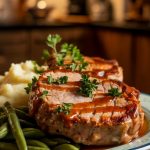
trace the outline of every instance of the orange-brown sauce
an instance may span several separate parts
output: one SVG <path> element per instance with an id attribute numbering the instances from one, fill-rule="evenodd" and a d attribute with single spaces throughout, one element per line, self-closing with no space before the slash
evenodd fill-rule
<path id="1" fill-rule="evenodd" d="M 149 123 L 147 118 L 145 117 L 143 125 L 140 130 L 139 133 L 139 137 L 141 137 L 145 135 L 150 127 L 149 128 Z"/>
<path id="2" fill-rule="evenodd" d="M 82 145 L 81 150 L 104 150 L 109 148 L 113 148 L 116 146 L 83 146 Z M 149 128 L 149 123 L 147 118 L 145 118 L 144 121 L 144 123 L 139 132 L 139 138 L 145 135 L 148 131 L 150 127 Z"/>

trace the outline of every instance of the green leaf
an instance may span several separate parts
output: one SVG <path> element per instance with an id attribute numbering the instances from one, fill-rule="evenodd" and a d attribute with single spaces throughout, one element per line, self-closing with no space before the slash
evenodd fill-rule
<path id="1" fill-rule="evenodd" d="M 89 65 L 88 64 L 87 62 L 84 62 L 80 64 L 79 67 L 79 71 L 81 71 L 85 69 L 87 69 L 85 68 Z"/>
<path id="2" fill-rule="evenodd" d="M 64 76 L 59 78 L 54 82 L 58 84 L 63 84 L 67 83 L 68 79 L 68 76 Z"/>
<path id="3" fill-rule="evenodd" d="M 49 76 L 47 76 L 48 84 L 54 83 L 53 82 L 54 80 L 51 75 Z"/>
<path id="4" fill-rule="evenodd" d="M 50 58 L 50 54 L 48 50 L 44 50 L 42 56 L 43 61 L 44 60 L 48 60 Z"/>
<path id="5" fill-rule="evenodd" d="M 53 76 L 47 76 L 48 84 L 63 84 L 67 83 L 68 79 L 68 76 L 63 76 L 59 78 L 55 79 L 51 77 Z"/>
<path id="6" fill-rule="evenodd" d="M 63 57 L 64 58 L 68 56 L 70 57 L 73 62 L 78 62 L 76 61 L 82 62 L 83 61 L 83 57 L 80 52 L 80 51 L 77 47 L 77 46 L 72 45 L 74 44 L 70 44 L 64 43 L 61 47 L 60 53 Z"/>
<path id="7" fill-rule="evenodd" d="M 35 76 L 32 78 L 32 82 L 27 84 L 29 85 L 23 89 L 25 89 L 27 94 L 29 94 L 30 91 L 32 91 L 33 85 L 34 87 L 37 81 L 37 78 Z"/>
<path id="8" fill-rule="evenodd" d="M 67 115 L 70 113 L 70 109 L 71 109 L 73 104 L 71 103 L 63 103 L 62 106 L 58 106 L 56 109 L 57 114 L 58 113 L 62 113 L 62 112 Z"/>
<path id="9" fill-rule="evenodd" d="M 47 45 L 53 49 L 54 49 L 57 54 L 56 48 L 56 44 L 60 42 L 61 40 L 61 39 L 60 35 L 57 34 L 53 35 L 49 34 L 47 38 Z"/>
<path id="10" fill-rule="evenodd" d="M 114 96 L 118 97 L 121 96 L 122 93 L 118 91 L 120 90 L 117 88 L 112 88 L 108 90 L 108 94 L 109 96 L 113 96 L 116 97 Z"/>
<path id="11" fill-rule="evenodd" d="M 48 95 L 48 91 L 46 90 L 44 90 L 41 95 L 40 98 L 42 99 L 46 98 L 44 97 Z"/>
<path id="12" fill-rule="evenodd" d="M 59 54 L 57 54 L 57 59 L 56 57 L 57 63 L 59 66 L 63 66 L 64 62 L 64 58 L 63 55 Z"/>
<path id="13" fill-rule="evenodd" d="M 69 65 L 66 65 L 66 69 L 72 69 L 70 70 L 75 71 L 78 65 L 75 63 L 73 63 Z"/>
<path id="14" fill-rule="evenodd" d="M 28 83 L 28 86 L 24 88 L 27 94 L 29 94 L 29 93 L 32 89 L 32 84 L 30 83 Z"/>
<path id="15" fill-rule="evenodd" d="M 82 95 L 87 97 L 91 97 L 92 99 L 93 95 L 93 92 L 98 88 L 98 84 L 99 84 L 96 79 L 92 80 L 89 80 L 89 76 L 84 74 L 83 73 L 81 81 L 81 85 L 78 91 L 76 92 Z"/>
<path id="16" fill-rule="evenodd" d="M 45 70 L 38 65 L 36 61 L 32 61 L 33 65 L 34 72 L 38 74 L 40 74 L 44 72 Z"/>

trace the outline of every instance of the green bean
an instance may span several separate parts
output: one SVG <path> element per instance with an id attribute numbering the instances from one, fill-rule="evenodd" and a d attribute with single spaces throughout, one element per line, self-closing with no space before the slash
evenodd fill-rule
<path id="1" fill-rule="evenodd" d="M 73 145 L 69 144 L 63 144 L 58 146 L 57 146 L 52 150 L 79 150 L 79 148 Z"/>
<path id="2" fill-rule="evenodd" d="M 27 144 L 30 146 L 36 146 L 44 148 L 49 148 L 46 144 L 40 141 L 36 140 L 27 140 Z"/>
<path id="3" fill-rule="evenodd" d="M 19 149 L 20 150 L 27 150 L 27 146 L 25 138 L 22 130 L 17 116 L 14 109 L 10 104 L 11 103 L 7 102 L 4 104 L 4 109 L 7 115 L 8 119 L 11 129 L 12 132 L 14 137 L 15 137 L 16 142 Z"/>
<path id="4" fill-rule="evenodd" d="M 23 113 L 28 113 L 28 107 L 26 106 L 22 106 L 17 108 L 16 107 L 15 111 L 18 110 L 25 112 Z M 2 107 L 0 107 L 0 115 L 3 115 L 4 113 L 4 111 Z"/>
<path id="5" fill-rule="evenodd" d="M 15 109 L 18 109 L 26 113 L 28 113 L 28 107 L 26 106 L 21 106 Z"/>
<path id="6" fill-rule="evenodd" d="M 7 121 L 7 116 L 4 114 L 0 116 L 0 125 L 1 125 Z"/>
<path id="7" fill-rule="evenodd" d="M 25 128 L 24 127 L 23 132 L 26 138 L 30 138 L 31 139 L 36 138 L 37 139 L 45 137 L 45 135 L 41 130 L 34 128 Z"/>
<path id="8" fill-rule="evenodd" d="M 36 127 L 36 125 L 25 120 L 21 119 L 19 119 L 21 126 L 22 127 Z"/>
<path id="9" fill-rule="evenodd" d="M 23 129 L 23 133 L 26 139 L 40 139 L 45 137 L 45 135 L 41 130 L 34 128 L 23 128 L 22 131 Z M 13 135 L 11 133 L 7 135 L 4 139 L 6 141 L 13 141 L 14 139 Z"/>
<path id="10" fill-rule="evenodd" d="M 70 141 L 64 138 L 51 138 L 51 140 L 59 142 L 58 143 L 58 144 L 62 144 L 69 143 L 67 144 L 72 143 Z"/>
<path id="11" fill-rule="evenodd" d="M 9 133 L 1 140 L 9 142 L 11 141 L 14 141 L 15 140 L 14 137 L 11 132 Z"/>
<path id="12" fill-rule="evenodd" d="M 0 107 L 0 115 L 4 113 L 2 112 L 4 112 L 2 107 Z"/>
<path id="13" fill-rule="evenodd" d="M 44 138 L 40 140 L 46 144 L 51 147 L 51 146 L 55 146 L 59 144 L 58 143 L 57 141 L 53 141 L 53 140 L 46 138 Z"/>
<path id="14" fill-rule="evenodd" d="M 0 139 L 4 138 L 8 133 L 8 125 L 9 124 L 5 123 L 4 124 L 0 126 Z"/>
<path id="15" fill-rule="evenodd" d="M 18 118 L 28 120 L 32 122 L 36 122 L 34 121 L 33 120 L 27 113 L 26 113 L 18 109 L 15 109 L 16 113 L 18 117 Z M 7 117 L 5 113 L 3 112 L 5 111 L 1 112 L 0 113 L 0 125 L 7 121 Z M 0 111 L 1 111 L 1 110 L 0 109 Z M 33 127 L 33 126 L 32 125 L 32 127 Z"/>
<path id="16" fill-rule="evenodd" d="M 21 110 L 17 109 L 15 109 L 16 113 L 18 117 L 18 118 L 22 119 L 33 122 L 35 120 L 28 115 L 28 114 Z"/>
<path id="17" fill-rule="evenodd" d="M 50 150 L 50 148 L 46 148 L 33 146 L 28 146 L 28 150 Z"/>
<path id="18" fill-rule="evenodd" d="M 17 144 L 3 142 L 0 142 L 0 150 L 18 150 L 17 146 L 15 145 Z M 34 146 L 28 146 L 28 148 L 27 146 L 28 150 L 50 150 L 50 148 L 46 148 Z"/>
<path id="19" fill-rule="evenodd" d="M 0 150 L 18 150 L 18 149 L 16 145 L 17 144 L 3 142 L 0 142 Z"/>

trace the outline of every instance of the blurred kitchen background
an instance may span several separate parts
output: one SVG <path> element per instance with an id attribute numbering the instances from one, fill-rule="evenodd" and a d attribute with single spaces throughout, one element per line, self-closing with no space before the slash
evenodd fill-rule
<path id="1" fill-rule="evenodd" d="M 49 33 L 53 34 L 56 33 L 61 35 L 64 41 L 73 43 L 78 45 L 83 54 L 90 56 L 99 56 L 108 59 L 116 59 L 124 69 L 124 81 L 132 86 L 134 86 L 143 92 L 150 93 L 150 0 L 0 0 L 0 73 L 3 74 L 9 67 L 12 62 L 18 63 L 27 59 L 34 59 L 40 62 L 41 54 L 44 48 L 46 48 L 45 39 Z"/>

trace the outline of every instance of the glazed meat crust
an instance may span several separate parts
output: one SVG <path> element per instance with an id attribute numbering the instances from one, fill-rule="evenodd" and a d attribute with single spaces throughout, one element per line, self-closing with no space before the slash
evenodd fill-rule
<path id="1" fill-rule="evenodd" d="M 134 138 L 138 137 L 138 133 L 143 123 L 144 118 L 144 114 L 141 107 L 139 99 L 139 91 L 134 88 L 127 85 L 119 81 L 104 78 L 100 78 L 91 74 L 90 79 L 95 79 L 99 82 L 98 87 L 96 91 L 94 91 L 94 96 L 91 98 L 80 95 L 76 92 L 79 88 L 82 73 L 78 72 L 73 72 L 68 70 L 58 69 L 59 70 L 48 71 L 42 74 L 39 79 L 36 85 L 30 93 L 29 106 L 29 110 L 30 114 L 35 118 L 38 124 L 43 130 L 52 134 L 56 134 L 63 135 L 70 138 L 76 142 L 81 143 L 87 145 L 112 145 L 126 143 L 130 142 Z M 59 85 L 55 84 L 47 84 L 47 76 L 51 76 L 56 79 L 63 76 L 68 76 L 68 83 Z M 65 103 L 73 104 L 69 114 L 59 113 L 56 111 L 58 107 L 63 105 Z M 112 88 L 118 88 L 119 92 L 122 93 L 120 97 L 112 96 L 108 95 L 108 91 Z M 41 99 L 41 95 L 44 90 L 48 90 L 48 94 Z"/>
<path id="2" fill-rule="evenodd" d="M 106 60 L 102 58 L 98 57 L 90 57 L 84 56 L 84 61 L 88 62 L 88 65 L 85 70 L 82 71 L 82 72 L 90 75 L 91 76 L 103 78 L 113 79 L 121 81 L 123 81 L 123 71 L 122 66 L 121 68 L 116 60 Z M 53 69 L 57 69 L 62 70 L 60 69 L 65 69 L 65 67 L 63 66 L 56 66 L 56 62 L 51 61 L 49 62 L 51 62 L 49 65 L 51 69 L 51 65 Z M 65 60 L 64 63 L 66 65 L 73 63 L 69 60 Z M 51 64 L 52 62 L 54 63 L 52 64 Z"/>

